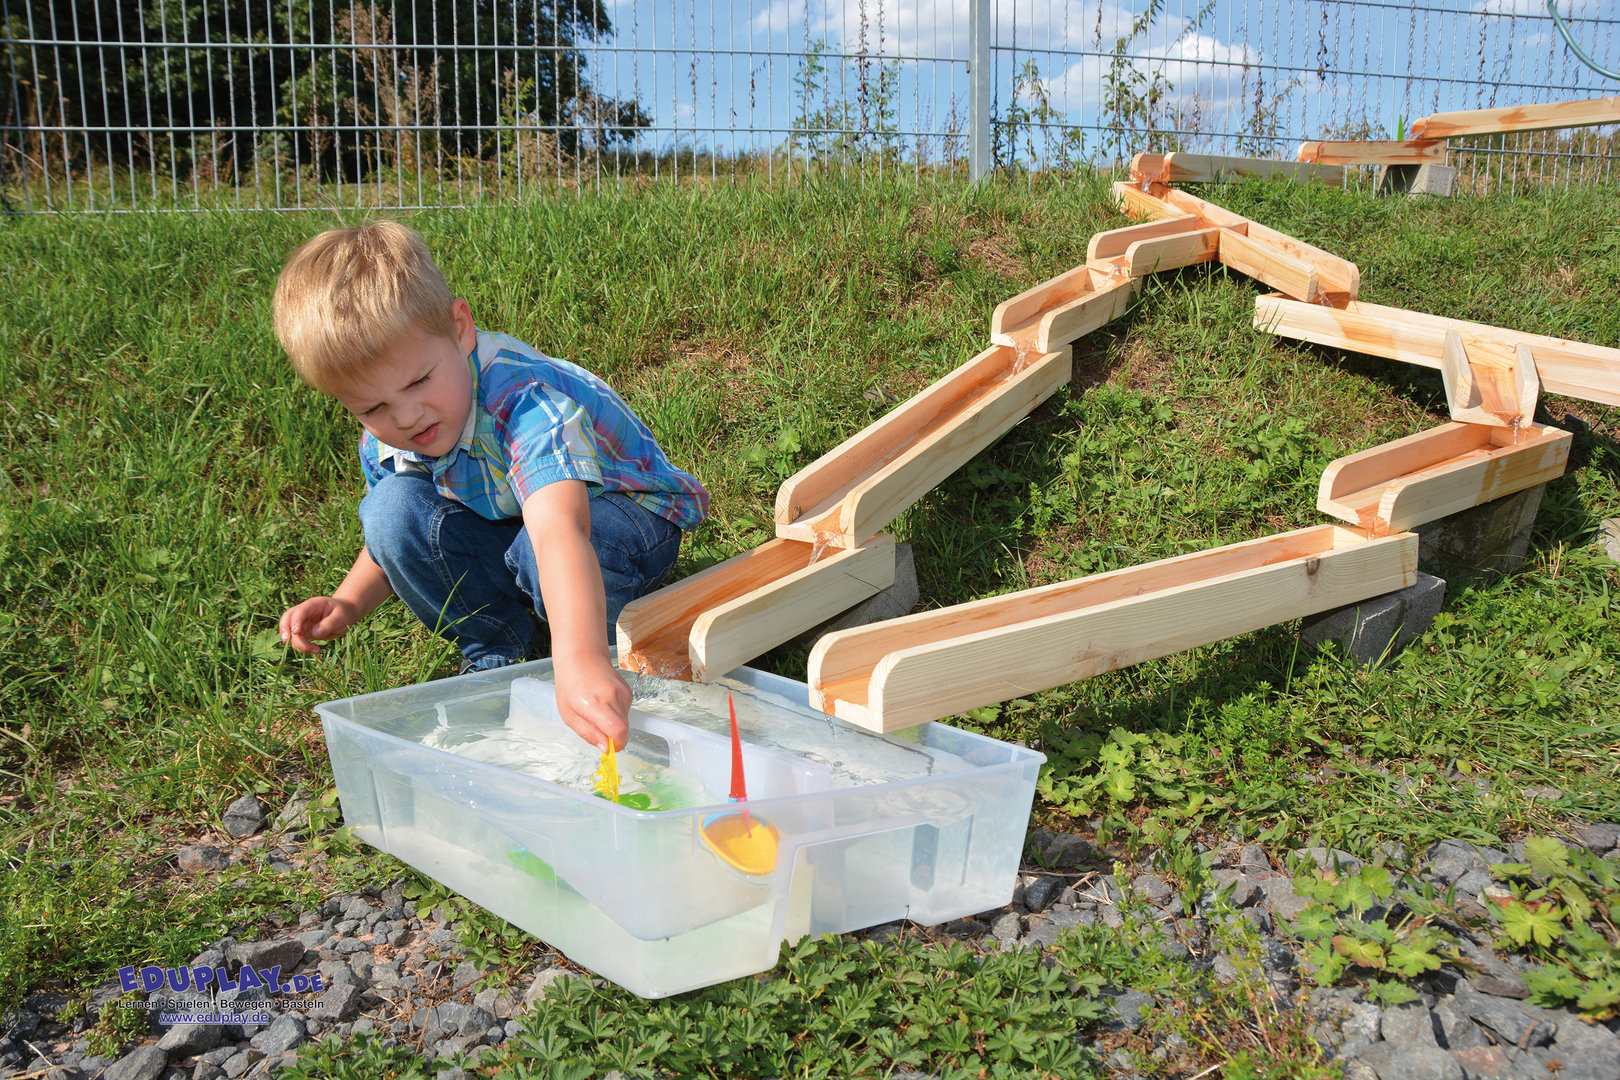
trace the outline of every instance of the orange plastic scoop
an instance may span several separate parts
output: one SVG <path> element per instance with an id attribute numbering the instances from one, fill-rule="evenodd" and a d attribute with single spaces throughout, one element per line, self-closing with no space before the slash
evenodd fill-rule
<path id="1" fill-rule="evenodd" d="M 701 824 L 700 833 L 705 843 L 723 860 L 744 873 L 759 875 L 769 873 L 775 868 L 780 836 L 772 825 L 750 814 L 746 808 L 747 799 L 741 745 L 734 704 L 728 692 L 732 746 L 730 800 L 745 807 L 739 812 L 727 812 L 708 815 Z"/>

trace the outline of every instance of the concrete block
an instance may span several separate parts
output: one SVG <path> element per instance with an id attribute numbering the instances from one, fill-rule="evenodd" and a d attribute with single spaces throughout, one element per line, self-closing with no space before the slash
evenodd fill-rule
<path id="1" fill-rule="evenodd" d="M 1608 557 L 1613 561 L 1620 562 L 1620 518 L 1611 518 L 1602 522 L 1600 530 L 1600 541 Z"/>
<path id="2" fill-rule="evenodd" d="M 1424 569 L 1453 581 L 1491 573 L 1506 574 L 1517 568 L 1528 555 L 1532 528 L 1546 485 L 1539 485 L 1414 528 L 1420 539 L 1419 565 Z"/>
<path id="3" fill-rule="evenodd" d="M 1316 649 L 1334 640 L 1360 664 L 1370 665 L 1394 653 L 1410 639 L 1424 631 L 1439 612 L 1445 597 L 1446 581 L 1419 571 L 1415 584 L 1408 588 L 1305 618 L 1300 633 L 1301 642 Z"/>
<path id="4" fill-rule="evenodd" d="M 1459 174 L 1458 168 L 1437 164 L 1400 164 L 1385 166 L 1380 174 L 1377 190 L 1380 194 L 1435 195 L 1448 197 L 1454 194 Z"/>
<path id="5" fill-rule="evenodd" d="M 809 631 L 804 640 L 812 644 L 827 633 L 886 620 L 908 614 L 914 609 L 919 599 L 919 591 L 912 548 L 909 544 L 900 543 L 895 546 L 896 570 L 893 584 L 834 618 Z"/>

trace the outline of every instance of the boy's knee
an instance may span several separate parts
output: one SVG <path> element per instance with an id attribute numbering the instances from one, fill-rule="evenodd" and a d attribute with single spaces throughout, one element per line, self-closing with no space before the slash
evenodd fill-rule
<path id="1" fill-rule="evenodd" d="M 379 480 L 363 498 L 358 510 L 368 552 L 382 565 L 397 555 L 416 555 L 426 547 L 432 512 L 431 495 L 436 494 L 429 480 L 390 473 Z"/>

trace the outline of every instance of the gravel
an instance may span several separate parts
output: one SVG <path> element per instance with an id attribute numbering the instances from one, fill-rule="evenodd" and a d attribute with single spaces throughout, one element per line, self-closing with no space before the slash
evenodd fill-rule
<path id="1" fill-rule="evenodd" d="M 1464 961 L 1411 982 L 1420 1000 L 1380 1009 L 1352 985 L 1304 990 L 1288 926 L 1311 902 L 1295 895 L 1284 865 L 1313 865 L 1351 873 L 1363 863 L 1348 853 L 1322 847 L 1291 852 L 1232 842 L 1198 850 L 1218 889 L 1227 889 L 1241 919 L 1262 936 L 1253 958 L 1222 952 L 1227 935 L 1212 925 L 1214 888 L 1183 911 L 1182 882 L 1155 860 L 1137 862 L 1128 878 L 1100 872 L 1116 864 L 1084 838 L 1033 829 L 1012 905 L 925 929 L 894 922 L 854 934 L 872 940 L 896 937 L 952 938 L 982 949 L 1052 950 L 1075 927 L 1118 927 L 1131 906 L 1158 931 L 1157 950 L 1227 980 L 1253 977 L 1252 958 L 1277 995 L 1276 1007 L 1306 1009 L 1307 1030 L 1346 1077 L 1364 1080 L 1547 1076 L 1552 1063 L 1560 1080 L 1620 1080 L 1620 1020 L 1592 1025 L 1569 1012 L 1532 1006 L 1523 979 L 1529 958 L 1496 953 L 1488 940 L 1472 941 L 1453 926 Z M 244 1012 L 264 1008 L 274 1019 L 267 1025 L 183 1025 L 155 1033 L 111 1063 L 88 1056 L 88 1043 L 53 1018 L 69 997 L 37 993 L 0 1024 L 0 1077 L 35 1064 L 35 1045 L 51 1078 L 104 1075 L 111 1080 L 254 1080 L 287 1062 L 309 1041 L 346 1040 L 362 1033 L 413 1048 L 436 1063 L 427 1072 L 440 1077 L 457 1075 L 456 1056 L 503 1044 L 522 1030 L 524 1012 L 540 1007 L 561 981 L 582 976 L 567 966 L 542 967 L 526 983 L 479 988 L 486 973 L 468 958 L 443 908 L 419 919 L 405 908 L 402 880 L 380 892 L 332 895 L 287 926 L 250 941 L 224 937 L 201 951 L 191 966 L 279 968 L 282 980 L 319 974 L 324 989 L 289 995 L 320 1006 L 295 1010 L 257 988 L 219 993 L 215 1003 Z M 1418 858 L 1413 876 L 1436 889 L 1456 888 L 1459 902 L 1497 887 L 1487 873 L 1490 863 L 1522 859 L 1522 845 L 1504 851 L 1446 839 Z M 1143 1017 L 1164 1006 L 1139 989 L 1108 990 L 1109 1018 L 1084 1037 L 1127 1032 L 1132 1040 L 1151 1039 L 1161 1056 L 1173 1052 L 1158 1025 L 1144 1026 Z M 1620 827 L 1610 821 L 1571 824 L 1567 835 L 1602 856 L 1620 860 Z M 97 1010 L 121 992 L 115 982 L 81 993 Z M 1407 865 L 1402 851 L 1380 855 L 1392 868 Z M 252 819 L 244 798 L 226 816 Z M 300 811 L 278 826 L 287 842 Z"/>

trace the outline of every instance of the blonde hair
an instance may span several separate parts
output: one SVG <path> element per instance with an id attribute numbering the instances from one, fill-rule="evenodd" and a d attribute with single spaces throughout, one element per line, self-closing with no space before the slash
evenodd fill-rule
<path id="1" fill-rule="evenodd" d="M 420 236 L 407 226 L 391 221 L 376 221 L 364 225 L 329 229 L 292 252 L 279 277 L 273 299 L 274 332 L 302 380 L 328 394 L 343 388 L 389 347 L 415 331 L 455 338 L 451 292 Z"/>

